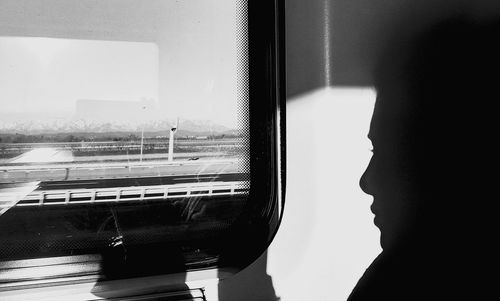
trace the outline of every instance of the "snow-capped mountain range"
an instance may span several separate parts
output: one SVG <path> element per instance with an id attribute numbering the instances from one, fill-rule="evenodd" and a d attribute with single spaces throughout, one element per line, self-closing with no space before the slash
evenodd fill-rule
<path id="1" fill-rule="evenodd" d="M 10 121 L 4 121 L 0 119 L 0 133 L 37 134 L 64 133 L 95 132 L 93 133 L 118 132 L 139 132 L 143 130 L 146 132 L 155 132 L 168 131 L 176 124 L 176 120 L 152 120 L 145 122 L 132 121 L 126 122 L 113 122 L 91 121 L 82 119 L 74 120 L 57 119 Z M 192 133 L 201 134 L 216 134 L 232 132 L 237 132 L 237 129 L 227 127 L 208 120 L 193 120 L 179 119 L 178 131 L 188 134 Z"/>

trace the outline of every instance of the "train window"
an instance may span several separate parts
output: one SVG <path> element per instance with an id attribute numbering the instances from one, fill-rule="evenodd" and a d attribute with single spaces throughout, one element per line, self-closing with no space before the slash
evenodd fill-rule
<path id="1" fill-rule="evenodd" d="M 66 280 L 107 280 L 212 269 L 235 271 L 251 262 L 266 248 L 277 229 L 282 211 L 284 179 L 282 131 L 283 77 L 280 1 L 212 0 L 124 0 L 54 0 L 39 2 L 24 0 L 0 1 L 0 289 Z"/>

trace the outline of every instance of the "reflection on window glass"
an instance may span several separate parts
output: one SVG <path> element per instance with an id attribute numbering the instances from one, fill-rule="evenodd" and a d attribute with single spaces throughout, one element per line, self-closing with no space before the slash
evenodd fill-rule
<path id="1" fill-rule="evenodd" d="M 241 5 L 234 1 L 173 1 L 148 1 L 144 8 L 138 9 L 134 1 L 55 1 L 51 10 L 44 7 L 9 4 L 0 17 L 0 261 L 87 254 L 104 254 L 116 248 L 129 255 L 141 247 L 160 246 L 182 264 L 217 261 L 217 255 L 211 248 L 218 238 L 241 213 L 249 189 L 247 161 L 246 94 L 245 37 L 242 33 Z"/>

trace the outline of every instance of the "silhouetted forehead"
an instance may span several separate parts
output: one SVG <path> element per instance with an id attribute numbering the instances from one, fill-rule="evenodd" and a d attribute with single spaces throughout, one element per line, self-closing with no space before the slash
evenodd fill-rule
<path id="1" fill-rule="evenodd" d="M 408 43 L 391 43 L 387 53 L 382 56 L 375 74 L 375 83 L 377 90 L 377 98 L 370 126 L 369 138 L 375 146 L 391 144 L 416 146 L 423 147 L 424 143 L 444 146 L 445 141 L 467 130 L 472 133 L 482 132 L 492 129 L 483 127 L 480 123 L 469 122 L 472 118 L 487 115 L 495 110 L 492 105 L 498 98 L 497 84 L 498 76 L 491 76 L 493 72 L 497 73 L 500 67 L 500 45 L 495 38 L 500 32 L 500 23 L 488 24 L 479 27 L 474 21 L 457 19 L 435 25 L 418 35 Z M 470 134 L 466 139 L 471 139 Z"/>
<path id="2" fill-rule="evenodd" d="M 387 98 L 387 95 L 378 95 L 377 98 L 369 129 L 368 137 L 372 142 L 372 146 L 379 148 L 385 146 L 397 144 L 407 144 L 408 141 L 401 141 L 404 140 L 413 139 L 423 134 L 418 131 L 422 131 L 422 128 L 418 126 L 416 121 L 420 119 L 417 114 L 412 114 L 415 112 L 407 104 L 402 102 L 406 100 L 403 96 L 395 100 Z"/>
<path id="3" fill-rule="evenodd" d="M 370 127 L 367 138 L 372 142 L 373 148 L 377 144 L 380 139 L 382 134 L 380 130 L 380 127 L 376 125 L 375 114 L 372 118 L 370 125 Z"/>
<path id="4" fill-rule="evenodd" d="M 379 98 L 377 98 L 377 100 L 373 115 L 370 124 L 369 132 L 368 133 L 368 137 L 371 141 L 373 146 L 374 146 L 379 143 L 376 142 L 380 141 L 386 131 L 385 132 L 382 128 L 382 124 L 384 120 L 383 116 L 381 116 L 381 114 L 378 103 L 379 103 Z"/>

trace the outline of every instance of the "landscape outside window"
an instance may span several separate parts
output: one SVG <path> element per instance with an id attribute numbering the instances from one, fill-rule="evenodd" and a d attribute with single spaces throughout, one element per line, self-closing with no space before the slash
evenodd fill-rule
<path id="1" fill-rule="evenodd" d="M 161 21 L 156 33 L 147 33 L 144 39 L 116 37 L 108 33 L 90 39 L 88 35 L 72 35 L 72 25 L 65 22 L 68 34 L 61 34 L 59 28 L 42 36 L 29 31 L 30 26 L 12 25 L 14 32 L 0 33 L 0 262 L 72 255 L 100 254 L 111 248 L 132 248 L 145 244 L 175 244 L 188 259 L 198 256 L 200 260 L 210 260 L 210 254 L 186 242 L 187 237 L 194 239 L 214 239 L 238 217 L 245 202 L 249 187 L 248 152 L 245 85 L 246 69 L 239 8 L 233 1 L 209 1 L 203 5 L 189 1 L 151 1 L 158 12 L 149 18 Z M 59 15 L 55 14 L 53 25 L 48 17 L 44 24 L 48 29 L 57 28 Z M 162 13 L 170 16 L 178 13 L 179 18 L 162 19 Z M 78 18 L 86 25 L 84 11 Z M 0 25 L 6 16 L 0 14 Z"/>

